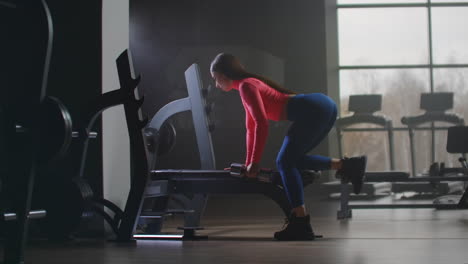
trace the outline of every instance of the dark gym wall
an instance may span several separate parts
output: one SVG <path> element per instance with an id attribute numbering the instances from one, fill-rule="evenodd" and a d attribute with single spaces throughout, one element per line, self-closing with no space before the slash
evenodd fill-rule
<path id="1" fill-rule="evenodd" d="M 75 122 L 80 113 L 86 110 L 92 100 L 102 94 L 101 93 L 101 1 L 90 0 L 80 1 L 72 5 L 68 1 L 48 0 L 54 22 L 55 31 L 48 90 L 49 95 L 60 98 L 68 108 Z M 89 144 L 88 156 L 85 176 L 96 191 L 98 195 L 102 195 L 102 153 L 100 136 Z M 100 134 L 101 121 L 96 121 L 95 130 Z M 72 158 L 75 162 L 80 158 L 76 156 Z"/>
<path id="2" fill-rule="evenodd" d="M 48 95 L 59 97 L 69 110 L 76 127 L 78 116 L 89 107 L 89 103 L 101 94 L 101 21 L 101 0 L 87 0 L 76 2 L 72 4 L 68 1 L 54 0 L 47 0 L 54 22 L 54 42 L 49 79 Z M 90 142 L 84 176 L 89 182 L 94 191 L 98 196 L 102 195 L 103 184 L 102 173 L 102 141 L 100 136 Z M 97 236 L 103 235 L 103 221 L 94 218 L 95 222 L 86 222 L 87 227 L 82 230 L 82 235 Z M 80 154 L 75 151 L 65 160 L 64 165 L 72 168 L 70 173 L 78 173 Z M 93 130 L 101 134 L 101 123 L 98 119 Z M 65 175 L 69 177 L 73 175 Z"/>
<path id="3" fill-rule="evenodd" d="M 91 100 L 101 94 L 101 1 L 86 0 L 71 4 L 67 1 L 55 0 L 46 0 L 52 16 L 54 34 L 51 61 L 48 77 L 47 96 L 53 96 L 58 98 L 63 102 L 70 112 L 73 120 L 82 112 Z M 42 81 L 43 66 L 45 59 L 45 53 L 48 34 L 42 9 L 38 6 L 37 10 L 31 10 L 29 19 L 21 20 L 19 11 L 12 11 L 0 6 L 3 36 L 9 36 L 2 40 L 2 61 L 1 65 L 2 79 L 2 105 L 6 103 L 13 104 L 23 113 L 31 115 L 30 103 L 32 94 L 37 95 Z M 90 146 L 87 170 L 86 174 L 98 194 L 102 193 L 102 155 L 100 139 L 98 137 Z M 13 2 L 20 6 L 30 3 L 28 0 Z M 38 65 L 32 70 L 28 70 L 33 62 Z M 96 122 L 98 133 L 100 130 L 100 122 Z M 14 99 L 7 96 L 11 95 Z"/>
<path id="4" fill-rule="evenodd" d="M 199 63 L 205 87 L 212 83 L 209 74 L 209 62 L 218 53 L 222 51 L 236 52 L 248 69 L 269 75 L 272 79 L 282 82 L 288 88 L 298 92 L 316 92 L 327 93 L 327 66 L 325 0 L 315 1 L 306 0 L 284 1 L 258 0 L 254 1 L 244 0 L 235 1 L 199 0 L 157 1 L 140 0 L 130 2 L 130 47 L 132 51 L 136 72 L 143 76 L 140 88 L 145 95 L 144 112 L 151 118 L 164 104 L 187 95 L 185 89 L 184 70 L 194 63 Z M 237 91 L 226 93 L 214 90 L 212 96 L 215 100 L 214 116 L 217 127 L 213 134 L 215 151 L 218 168 L 227 167 L 231 161 L 244 161 L 245 143 L 244 113 Z M 199 164 L 193 129 L 189 114 L 181 114 L 173 118 L 177 131 L 177 142 L 174 151 L 161 159 L 161 168 L 198 168 Z M 274 167 L 276 154 L 280 147 L 288 124 L 271 124 L 270 134 L 261 166 Z M 328 154 L 328 146 L 325 142 L 314 151 L 314 153 Z M 179 72 L 168 71 L 168 67 L 179 69 Z M 278 63 L 270 66 L 272 61 Z"/>

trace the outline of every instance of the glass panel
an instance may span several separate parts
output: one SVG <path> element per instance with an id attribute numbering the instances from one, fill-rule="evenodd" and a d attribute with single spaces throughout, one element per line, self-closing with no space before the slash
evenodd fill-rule
<path id="1" fill-rule="evenodd" d="M 434 63 L 441 64 L 468 63 L 468 30 L 467 32 L 468 24 L 468 7 L 434 7 L 432 10 L 432 22 Z"/>
<path id="2" fill-rule="evenodd" d="M 468 0 L 431 0 L 431 3 L 468 3 Z"/>
<path id="3" fill-rule="evenodd" d="M 344 70 L 340 71 L 340 87 L 341 117 L 352 115 L 348 110 L 349 95 L 358 94 L 382 94 L 382 111 L 375 113 L 377 114 L 384 115 L 392 119 L 394 127 L 402 127 L 401 121 L 401 117 L 405 116 L 421 114 L 423 111 L 419 109 L 419 99 L 421 93 L 430 91 L 429 84 L 429 69 L 380 69 L 378 70 Z M 383 132 L 346 132 L 343 138 L 343 153 L 349 156 L 358 155 L 364 153 L 368 155 L 369 160 L 368 167 L 370 171 L 374 171 L 389 170 L 390 166 L 388 157 L 389 153 L 387 133 Z M 396 169 L 401 170 L 410 171 L 410 155 L 408 131 L 396 131 L 394 135 L 395 161 Z M 417 146 L 423 146 L 421 143 Z"/>
<path id="4" fill-rule="evenodd" d="M 452 68 L 448 69 L 434 69 L 434 80 L 435 92 L 454 92 L 454 109 L 450 110 L 450 111 L 461 115 L 465 120 L 465 123 L 468 123 L 468 84 L 468 68 Z M 459 155 L 449 154 L 446 151 L 446 132 L 438 132 L 436 140 L 437 146 L 436 161 L 445 161 L 450 166 L 455 166 L 459 167 L 460 165 L 458 161 Z"/>
<path id="5" fill-rule="evenodd" d="M 428 41 L 427 8 L 374 8 L 366 9 L 338 9 L 339 27 L 339 43 L 340 65 L 371 65 L 394 64 L 428 64 Z"/>
<path id="6" fill-rule="evenodd" d="M 383 1 L 375 0 L 338 0 L 337 4 L 381 4 L 400 3 L 427 3 L 427 0 L 387 0 Z"/>

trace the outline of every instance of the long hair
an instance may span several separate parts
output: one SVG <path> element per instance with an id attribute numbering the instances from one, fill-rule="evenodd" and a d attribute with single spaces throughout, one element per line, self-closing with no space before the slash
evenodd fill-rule
<path id="1" fill-rule="evenodd" d="M 212 62 L 210 68 L 210 72 L 217 72 L 223 74 L 230 79 L 235 80 L 240 80 L 246 78 L 255 78 L 260 80 L 276 90 L 282 93 L 289 94 L 296 94 L 296 93 L 285 88 L 279 84 L 272 80 L 261 75 L 255 74 L 247 71 L 236 57 L 230 54 L 224 53 L 219 53 Z"/>

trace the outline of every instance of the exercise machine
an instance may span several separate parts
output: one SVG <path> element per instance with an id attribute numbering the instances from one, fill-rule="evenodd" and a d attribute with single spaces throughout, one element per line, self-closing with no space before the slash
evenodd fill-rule
<path id="1" fill-rule="evenodd" d="M 407 126 L 409 135 L 412 173 L 412 177 L 427 176 L 444 176 L 444 171 L 450 172 L 450 169 L 440 169 L 435 161 L 436 157 L 435 142 L 435 131 L 448 130 L 448 127 L 436 126 L 433 123 L 440 122 L 453 126 L 460 126 L 464 124 L 464 120 L 459 114 L 447 112 L 446 111 L 453 108 L 453 93 L 445 92 L 441 93 L 425 93 L 421 94 L 420 103 L 420 108 L 426 111 L 422 115 L 408 116 L 402 117 L 401 122 Z M 416 182 L 395 182 L 392 186 L 392 192 L 397 193 L 412 192 L 436 195 L 441 195 L 462 192 L 464 189 L 464 182 L 454 181 L 442 181 L 435 183 L 431 181 L 418 181 Z M 431 148 L 430 152 L 431 158 L 432 169 L 429 170 L 430 174 L 421 174 L 417 172 L 417 168 L 416 157 L 417 153 L 415 148 L 416 130 L 421 129 L 430 130 L 431 134 L 430 144 Z M 430 124 L 430 128 L 421 128 L 426 124 Z"/>

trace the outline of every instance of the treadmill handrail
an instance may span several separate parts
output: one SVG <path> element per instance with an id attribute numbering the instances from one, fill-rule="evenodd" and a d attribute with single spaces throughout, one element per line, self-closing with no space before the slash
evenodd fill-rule
<path id="1" fill-rule="evenodd" d="M 392 127 L 392 121 L 388 118 L 382 115 L 364 114 L 357 114 L 357 113 L 350 116 L 344 117 L 342 117 L 336 120 L 336 127 L 339 129 L 349 126 L 357 124 L 367 123 L 379 125 L 387 129 Z"/>
<path id="2" fill-rule="evenodd" d="M 456 113 L 436 112 L 427 112 L 425 113 L 420 115 L 414 116 L 405 116 L 401 118 L 401 122 L 406 125 L 410 127 L 415 127 L 426 123 L 435 122 L 443 122 L 460 125 L 464 124 L 464 119 L 460 115 Z"/>

